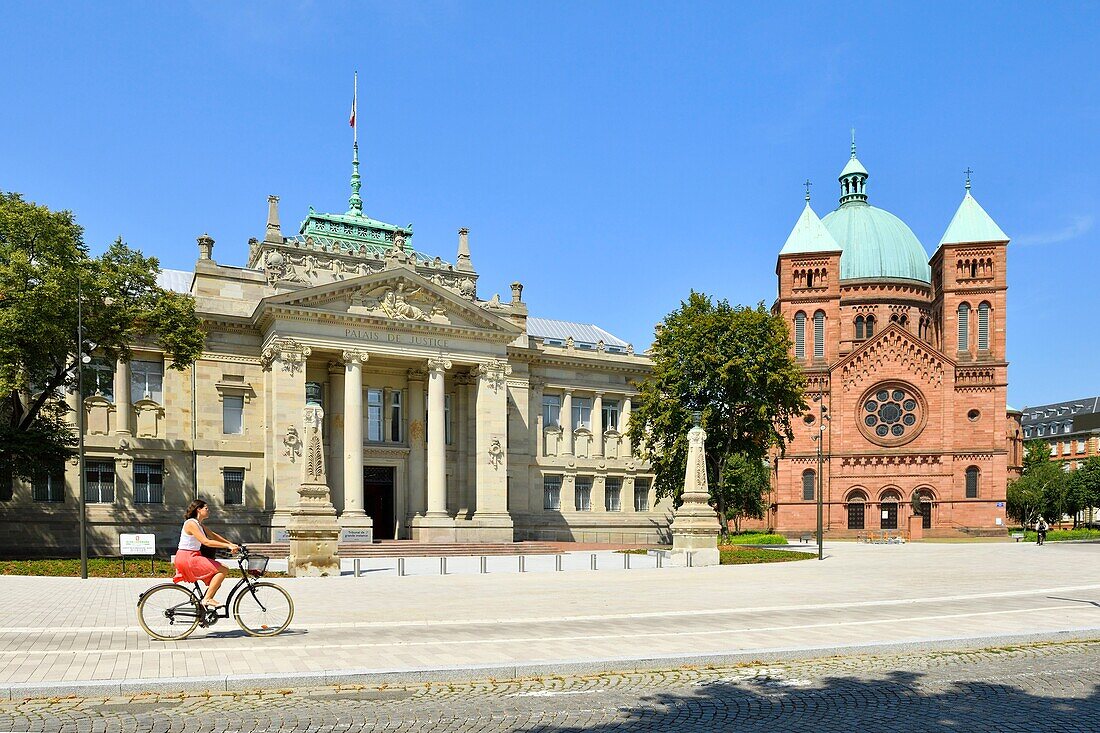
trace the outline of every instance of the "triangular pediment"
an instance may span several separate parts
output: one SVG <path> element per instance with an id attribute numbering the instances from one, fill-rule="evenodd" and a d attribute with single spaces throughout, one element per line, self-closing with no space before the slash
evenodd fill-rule
<path id="1" fill-rule="evenodd" d="M 831 369 L 834 381 L 837 377 L 847 390 L 857 390 L 868 384 L 887 377 L 909 381 L 930 388 L 937 388 L 943 384 L 945 372 L 952 375 L 954 362 L 940 351 L 896 323 L 891 324 L 836 363 Z"/>
<path id="2" fill-rule="evenodd" d="M 396 268 L 269 297 L 260 301 L 254 315 L 255 321 L 277 311 L 315 312 L 330 319 L 335 315 L 357 320 L 367 320 L 409 325 L 428 324 L 461 329 L 493 332 L 513 337 L 521 332 L 521 328 L 508 320 L 505 313 L 497 314 L 490 310 L 491 304 L 484 304 L 467 299 L 421 276 L 409 268 Z M 498 306 L 503 312 L 508 306 Z"/>

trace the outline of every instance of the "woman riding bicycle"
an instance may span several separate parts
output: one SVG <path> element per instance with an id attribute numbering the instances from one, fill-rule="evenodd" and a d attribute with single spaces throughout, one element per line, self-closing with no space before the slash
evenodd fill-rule
<path id="1" fill-rule="evenodd" d="M 173 581 L 178 582 L 182 581 L 191 582 L 204 581 L 208 586 L 202 601 L 204 607 L 213 609 L 220 606 L 215 599 L 215 595 L 227 575 L 227 568 L 201 553 L 202 547 L 228 550 L 232 553 L 238 552 L 239 547 L 220 535 L 204 528 L 202 523 L 208 518 L 211 509 L 204 500 L 194 500 L 188 505 L 174 562 L 177 571 Z"/>

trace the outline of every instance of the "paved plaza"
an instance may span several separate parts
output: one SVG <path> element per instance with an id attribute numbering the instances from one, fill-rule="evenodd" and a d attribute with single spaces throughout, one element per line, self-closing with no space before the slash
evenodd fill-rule
<path id="1" fill-rule="evenodd" d="M 63 694 L 110 695 L 148 691 L 245 689 L 526 677 L 536 675 L 645 670 L 826 656 L 832 653 L 890 653 L 984 646 L 1028 639 L 1100 639 L 1100 544 L 943 544 L 869 545 L 838 543 L 827 546 L 827 560 L 746 566 L 398 577 L 388 574 L 322 579 L 279 579 L 293 594 L 298 609 L 290 630 L 274 639 L 250 639 L 227 621 L 179 643 L 151 641 L 135 623 L 136 596 L 153 582 L 141 580 L 2 577 L 0 587 L 0 699 Z"/>

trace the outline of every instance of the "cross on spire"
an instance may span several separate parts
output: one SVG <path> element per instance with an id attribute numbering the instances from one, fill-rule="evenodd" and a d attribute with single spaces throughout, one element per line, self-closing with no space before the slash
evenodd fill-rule
<path id="1" fill-rule="evenodd" d="M 854 158 L 856 157 L 856 142 L 855 129 L 854 126 L 851 130 L 851 157 Z"/>
<path id="2" fill-rule="evenodd" d="M 804 182 L 805 192 L 805 199 L 807 203 L 810 201 L 810 187 L 812 186 L 812 182 L 808 179 Z"/>
<path id="3" fill-rule="evenodd" d="M 974 172 L 968 167 L 964 172 L 966 176 L 965 187 L 966 191 L 969 191 L 971 187 L 971 174 Z"/>

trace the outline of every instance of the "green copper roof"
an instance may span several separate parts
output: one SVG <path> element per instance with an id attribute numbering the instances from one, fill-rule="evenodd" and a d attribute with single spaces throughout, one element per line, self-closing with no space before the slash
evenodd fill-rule
<path id="1" fill-rule="evenodd" d="M 1020 410 L 1018 410 L 1010 405 L 1006 405 L 1007 411 L 1009 413 L 1020 413 Z"/>
<path id="2" fill-rule="evenodd" d="M 940 241 L 940 245 L 949 244 L 987 242 L 1006 242 L 1010 239 L 991 218 L 967 190 L 962 201 L 943 236 Z"/>
<path id="3" fill-rule="evenodd" d="M 780 256 L 799 253 L 826 252 L 834 252 L 842 250 L 840 246 L 822 223 L 807 201 L 803 211 L 796 223 L 780 252 Z"/>
<path id="4" fill-rule="evenodd" d="M 300 238 L 307 238 L 334 251 L 342 250 L 355 253 L 383 255 L 399 241 L 403 250 L 424 259 L 432 259 L 414 250 L 412 244 L 412 227 L 401 227 L 379 221 L 363 215 L 318 213 L 311 206 L 308 215 L 301 225 L 299 232 Z"/>
<path id="5" fill-rule="evenodd" d="M 865 176 L 869 175 L 867 171 L 854 153 L 852 155 L 840 174 L 840 177 L 843 177 L 855 174 L 861 174 Z"/>
<path id="6" fill-rule="evenodd" d="M 893 214 L 860 201 L 849 201 L 824 217 L 822 222 L 842 248 L 840 280 L 854 279 L 899 278 L 931 283 L 931 274 L 926 251 L 910 228 Z"/>

